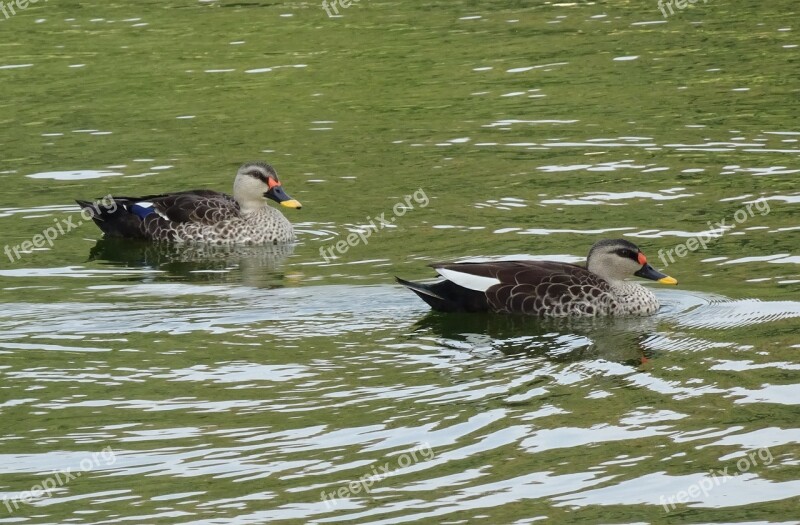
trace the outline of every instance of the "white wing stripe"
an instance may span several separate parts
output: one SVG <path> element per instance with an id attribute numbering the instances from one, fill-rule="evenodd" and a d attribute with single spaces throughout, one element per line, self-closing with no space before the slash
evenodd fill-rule
<path id="1" fill-rule="evenodd" d="M 472 290 L 484 292 L 492 286 L 499 284 L 501 283 L 498 279 L 489 277 L 478 276 L 449 269 L 437 268 L 437 273 L 446 279 L 462 287 Z"/>

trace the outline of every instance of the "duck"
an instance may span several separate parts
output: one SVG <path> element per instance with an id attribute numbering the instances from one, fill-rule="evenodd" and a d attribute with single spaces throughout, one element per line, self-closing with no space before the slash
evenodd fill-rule
<path id="1" fill-rule="evenodd" d="M 585 266 L 562 262 L 521 260 L 509 261 L 439 263 L 430 264 L 443 280 L 430 284 L 418 283 L 396 278 L 399 283 L 414 292 L 434 310 L 444 312 L 489 312 L 550 317 L 644 316 L 658 312 L 660 305 L 654 293 L 645 287 L 626 279 L 633 276 L 656 281 L 662 284 L 677 285 L 677 280 L 658 271 L 649 264 L 645 255 L 634 243 L 623 239 L 605 239 L 595 242 L 589 251 Z"/>
<path id="2" fill-rule="evenodd" d="M 110 196 L 95 202 L 76 200 L 84 216 L 93 220 L 106 236 L 178 243 L 198 242 L 216 245 L 239 244 L 252 244 L 257 245 L 291 243 L 295 238 L 292 225 L 284 215 L 267 203 L 272 200 L 285 207 L 300 209 L 301 203 L 287 195 L 275 170 L 271 165 L 260 161 L 243 163 L 239 168 L 234 181 L 232 195 L 205 189 L 185 191 L 138 197 L 118 197 Z"/>

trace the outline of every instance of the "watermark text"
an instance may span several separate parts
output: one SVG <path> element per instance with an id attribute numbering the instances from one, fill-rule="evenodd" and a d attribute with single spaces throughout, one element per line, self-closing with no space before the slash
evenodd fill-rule
<path id="1" fill-rule="evenodd" d="M 379 466 L 372 465 L 371 472 L 366 473 L 357 479 L 335 490 L 328 492 L 322 491 L 320 495 L 327 508 L 335 507 L 337 504 L 337 499 L 346 498 L 361 493 L 359 492 L 369 493 L 373 484 L 389 476 L 393 466 L 387 462 Z M 428 461 L 434 458 L 435 455 L 429 443 L 426 443 L 398 456 L 396 463 L 400 468 L 405 468 L 422 461 Z"/>
<path id="2" fill-rule="evenodd" d="M 413 202 L 421 208 L 426 207 L 430 201 L 424 190 L 420 188 L 410 195 L 406 195 L 402 201 L 396 203 L 391 210 L 393 216 L 386 218 L 387 212 L 382 213 L 374 218 L 368 216 L 366 225 L 361 226 L 358 231 L 349 233 L 346 238 L 328 246 L 320 247 L 319 253 L 327 263 L 337 258 L 337 254 L 344 255 L 350 248 L 362 243 L 368 245 L 368 240 L 372 233 L 387 228 L 394 227 L 395 220 L 415 208 Z"/>
<path id="3" fill-rule="evenodd" d="M 773 461 L 773 457 L 768 447 L 752 450 L 736 462 L 737 472 L 729 471 L 730 467 L 715 471 L 711 469 L 708 476 L 704 476 L 700 481 L 689 486 L 686 490 L 682 490 L 668 497 L 661 495 L 660 502 L 666 514 L 675 509 L 678 504 L 684 504 L 690 501 L 697 501 L 701 494 L 707 497 L 712 489 L 724 484 L 732 477 L 747 472 L 752 468 L 760 465 L 770 465 Z"/>
<path id="4" fill-rule="evenodd" d="M 732 222 L 726 219 L 713 223 L 708 221 L 709 230 L 702 232 L 680 244 L 670 249 L 659 249 L 658 255 L 665 268 L 675 261 L 675 257 L 682 258 L 701 248 L 706 250 L 710 241 L 721 237 L 755 215 L 754 209 L 764 216 L 771 212 L 768 200 L 762 198 L 748 203 L 734 213 Z"/>
<path id="5" fill-rule="evenodd" d="M 99 452 L 95 452 L 79 461 L 79 470 L 73 471 L 72 467 L 57 471 L 40 483 L 36 484 L 29 490 L 18 493 L 15 497 L 11 498 L 4 496 L 2 502 L 8 512 L 12 513 L 20 508 L 20 504 L 30 504 L 44 497 L 50 497 L 55 489 L 62 487 L 78 478 L 84 473 L 103 465 L 111 465 L 115 463 L 116 459 L 113 449 L 108 445 Z"/>
<path id="6" fill-rule="evenodd" d="M 38 3 L 40 0 L 8 0 L 10 1 L 0 0 L 0 11 L 6 20 L 15 15 L 18 11 L 22 11 L 26 9 L 31 5 Z M 49 0 L 43 0 L 46 2 Z"/>
<path id="7" fill-rule="evenodd" d="M 687 8 L 690 4 L 692 5 L 699 2 L 701 0 L 658 0 L 658 7 L 662 14 L 663 14 L 664 18 L 668 18 L 667 9 L 669 10 L 669 15 L 674 15 L 675 13 L 673 6 L 679 10 L 683 10 Z M 702 0 L 704 4 L 709 0 Z"/>
<path id="8" fill-rule="evenodd" d="M 323 0 L 321 5 L 325 11 L 329 18 L 331 18 L 335 16 L 339 16 L 339 11 L 337 5 L 344 9 L 348 8 L 352 5 L 357 3 L 361 0 L 330 0 L 330 2 L 327 0 Z"/>
<path id="9" fill-rule="evenodd" d="M 80 215 L 83 220 L 77 220 L 73 214 L 66 217 L 53 219 L 54 225 L 44 229 L 41 233 L 36 234 L 30 239 L 16 245 L 5 245 L 4 253 L 12 263 L 19 261 L 24 254 L 30 253 L 35 249 L 42 249 L 46 245 L 52 248 L 55 240 L 81 226 L 84 222 L 101 215 L 100 210 L 106 210 L 112 214 L 117 211 L 117 205 L 112 196 L 108 195 L 80 211 Z"/>

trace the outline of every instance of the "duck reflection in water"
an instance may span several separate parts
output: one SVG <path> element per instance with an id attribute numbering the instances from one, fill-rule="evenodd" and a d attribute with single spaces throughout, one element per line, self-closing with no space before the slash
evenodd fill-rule
<path id="1" fill-rule="evenodd" d="M 103 238 L 89 252 L 89 260 L 103 262 L 115 267 L 144 269 L 163 273 L 164 279 L 197 282 L 239 283 L 248 286 L 271 288 L 282 286 L 284 278 L 283 269 L 284 262 L 294 251 L 294 244 L 285 244 L 258 246 L 254 245 L 224 245 L 157 243 L 116 238 Z M 153 280 L 152 273 L 148 273 L 147 280 Z"/>
<path id="2" fill-rule="evenodd" d="M 649 341 L 659 337 L 656 332 L 660 316 L 640 317 L 568 318 L 543 318 L 520 315 L 500 315 L 492 313 L 470 314 L 463 313 L 451 314 L 431 312 L 417 322 L 414 327 L 416 337 L 432 337 L 438 345 L 456 350 L 479 354 L 500 352 L 508 357 L 543 357 L 556 362 L 573 362 L 600 359 L 636 367 L 645 364 L 654 353 Z"/>

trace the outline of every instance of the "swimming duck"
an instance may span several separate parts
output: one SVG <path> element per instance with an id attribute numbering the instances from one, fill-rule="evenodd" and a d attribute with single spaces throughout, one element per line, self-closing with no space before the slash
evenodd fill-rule
<path id="1" fill-rule="evenodd" d="M 268 205 L 268 198 L 286 207 L 300 209 L 302 204 L 286 195 L 273 167 L 263 162 L 248 162 L 239 167 L 234 183 L 232 196 L 211 190 L 195 190 L 140 197 L 107 197 L 101 202 L 76 201 L 107 236 L 177 242 L 200 242 L 212 244 L 274 244 L 291 242 L 295 239 L 292 225 L 280 212 Z"/>
<path id="2" fill-rule="evenodd" d="M 677 284 L 677 280 L 655 270 L 638 247 L 629 241 L 620 239 L 607 239 L 596 242 L 590 249 L 585 267 L 568 263 L 548 261 L 515 261 L 440 263 L 431 265 L 444 280 L 431 284 L 416 283 L 397 278 L 398 282 L 413 291 L 435 310 L 446 312 L 481 312 L 485 311 L 559 317 L 572 316 L 651 315 L 659 309 L 659 302 L 652 292 L 639 284 L 624 280 L 632 275 L 668 284 Z"/>

